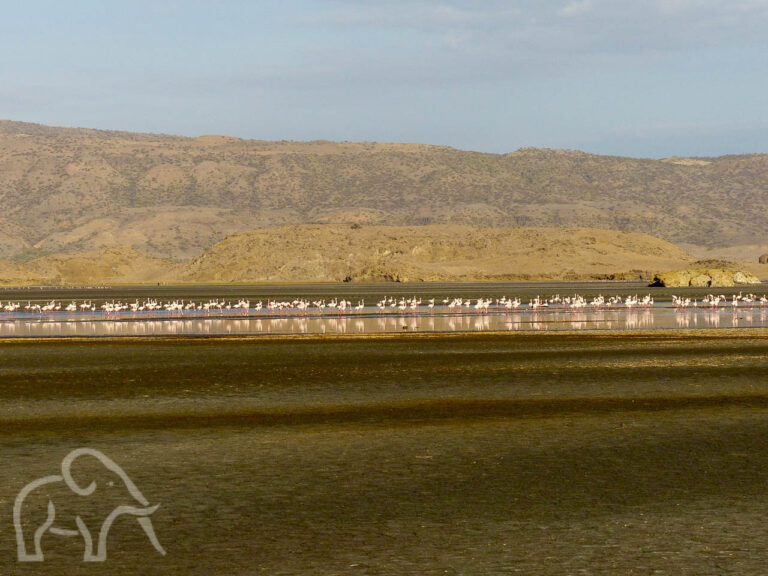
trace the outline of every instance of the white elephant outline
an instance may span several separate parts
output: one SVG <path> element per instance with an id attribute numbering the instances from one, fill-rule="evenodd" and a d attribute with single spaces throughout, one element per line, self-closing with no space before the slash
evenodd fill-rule
<path id="1" fill-rule="evenodd" d="M 148 501 L 120 466 L 100 451 L 92 448 L 78 448 L 67 454 L 61 462 L 61 475 L 51 475 L 32 481 L 22 488 L 15 500 L 13 514 L 17 545 L 18 562 L 44 562 L 41 540 L 47 530 L 56 535 L 71 537 L 82 536 L 84 543 L 84 562 L 104 562 L 107 558 L 107 536 L 114 520 L 124 514 L 134 515 L 156 550 L 163 556 L 167 554 L 156 537 L 153 525 L 149 516 L 157 510 L 160 504 L 150 506 Z M 92 456 L 108 469 L 118 475 L 124 483 L 130 494 L 142 507 L 132 506 L 117 506 L 103 521 L 99 532 L 95 555 L 93 538 L 89 529 L 80 516 L 75 516 L 75 522 L 79 530 L 64 529 L 53 526 L 55 519 L 55 507 L 52 501 L 48 500 L 48 518 L 34 531 L 34 553 L 28 553 L 21 520 L 22 507 L 27 496 L 40 487 L 49 484 L 62 482 L 77 495 L 87 496 L 93 493 L 97 486 L 95 480 L 82 489 L 72 477 L 71 470 L 72 463 L 81 456 Z"/>

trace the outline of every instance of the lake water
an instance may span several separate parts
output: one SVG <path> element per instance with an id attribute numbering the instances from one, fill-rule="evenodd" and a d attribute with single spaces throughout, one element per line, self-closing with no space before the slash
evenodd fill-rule
<path id="1" fill-rule="evenodd" d="M 0 338 L 192 336 L 281 335 L 387 334 L 405 332 L 439 333 L 592 330 L 684 329 L 751 328 L 768 328 L 768 307 L 675 310 L 666 305 L 646 309 L 627 309 L 531 312 L 527 310 L 510 313 L 499 312 L 483 313 L 392 314 L 379 315 L 371 311 L 365 314 L 310 316 L 284 316 L 265 313 L 257 317 L 239 318 L 226 317 L 186 318 L 171 317 L 150 319 L 139 317 L 119 319 L 68 316 L 62 313 L 56 316 L 17 318 L 0 318 Z"/>
<path id="2" fill-rule="evenodd" d="M 555 295 L 567 296 L 578 294 L 590 299 L 600 294 L 607 296 L 618 295 L 624 297 L 631 294 L 651 294 L 657 302 L 669 302 L 673 295 L 700 299 L 708 293 L 725 294 L 755 292 L 761 295 L 768 292 L 768 284 L 735 288 L 650 288 L 639 282 L 593 281 L 589 282 L 530 282 L 396 283 L 365 284 L 339 283 L 304 284 L 210 285 L 83 287 L 32 287 L 28 288 L 0 287 L 0 301 L 38 302 L 43 303 L 55 299 L 66 303 L 72 300 L 90 300 L 97 304 L 113 300 L 131 301 L 138 299 L 156 298 L 162 300 L 180 299 L 198 301 L 215 298 L 233 301 L 242 298 L 257 300 L 306 298 L 312 300 L 320 299 L 345 298 L 355 302 L 362 299 L 370 306 L 385 296 L 435 298 L 439 301 L 445 298 L 518 297 L 526 303 L 537 296 L 548 297 Z"/>
<path id="3" fill-rule="evenodd" d="M 344 284 L 229 286 L 176 286 L 75 289 L 37 288 L 0 290 L 0 303 L 13 301 L 27 305 L 56 301 L 64 306 L 71 301 L 93 303 L 98 312 L 68 312 L 30 313 L 21 309 L 14 313 L 0 313 L 0 338 L 26 337 L 195 336 L 324 334 L 376 334 L 400 332 L 430 332 L 439 333 L 586 330 L 688 329 L 707 328 L 768 328 L 768 306 L 703 308 L 674 309 L 671 303 L 672 294 L 700 300 L 712 289 L 650 289 L 639 283 L 591 282 L 586 283 L 474 283 L 452 284 L 439 283 L 354 285 Z M 349 299 L 352 303 L 365 302 L 364 309 L 341 314 L 327 310 L 319 315 L 315 309 L 305 313 L 257 310 L 253 309 L 244 314 L 231 310 L 214 310 L 207 315 L 198 311 L 142 313 L 123 312 L 119 316 L 103 314 L 97 307 L 104 303 L 117 301 L 128 302 L 156 299 L 161 302 L 177 301 L 201 303 L 211 299 L 235 303 L 243 298 L 251 301 L 290 300 L 299 298 L 313 300 Z M 652 295 L 656 304 L 647 308 L 627 308 L 621 305 L 605 309 L 586 308 L 574 311 L 562 308 L 531 310 L 527 304 L 536 297 L 571 296 L 578 294 L 589 300 L 600 294 L 604 296 Z M 459 310 L 439 305 L 444 298 L 496 299 L 504 297 L 521 299 L 520 310 L 506 311 L 494 304 L 488 313 L 477 314 L 472 307 Z M 383 315 L 374 304 L 386 296 L 397 298 L 419 297 L 423 302 L 417 311 L 390 309 Z M 438 304 L 433 310 L 427 310 L 426 301 L 432 297 Z M 761 296 L 767 291 L 759 286 L 751 288 Z M 735 291 L 725 290 L 728 300 Z"/>
<path id="4" fill-rule="evenodd" d="M 0 347 L 0 496 L 3 506 L 0 554 L 4 573 L 21 574 L 706 574 L 764 574 L 768 551 L 768 337 L 757 331 L 689 333 L 463 334 L 434 337 L 299 339 L 250 339 L 6 340 Z M 161 507 L 151 516 L 158 539 L 168 553 L 161 557 L 132 517 L 120 517 L 109 532 L 109 559 L 102 564 L 82 563 L 83 540 L 49 533 L 42 538 L 45 563 L 17 564 L 12 513 L 14 499 L 29 481 L 59 472 L 62 460 L 73 448 L 95 447 L 121 465 L 150 503 Z M 107 490 L 105 471 L 91 462 L 76 471 L 81 485 L 96 477 L 98 500 L 61 491 L 45 495 L 56 501 L 56 523 L 72 528 L 75 515 L 95 523 L 127 497 L 119 482 Z M 24 528 L 38 526 L 30 514 Z"/>

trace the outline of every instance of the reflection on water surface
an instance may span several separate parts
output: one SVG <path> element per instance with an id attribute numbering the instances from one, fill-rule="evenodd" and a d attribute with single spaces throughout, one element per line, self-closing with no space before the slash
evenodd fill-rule
<path id="1" fill-rule="evenodd" d="M 768 308 L 676 309 L 660 305 L 649 308 L 575 311 L 559 310 L 477 313 L 458 313 L 378 315 L 371 311 L 347 315 L 282 316 L 266 314 L 246 317 L 198 317 L 132 318 L 112 319 L 94 316 L 56 315 L 19 318 L 7 317 L 0 319 L 0 337 L 35 337 L 184 336 L 191 336 L 323 334 L 376 334 L 406 332 L 474 332 L 671 329 L 768 327 Z"/>

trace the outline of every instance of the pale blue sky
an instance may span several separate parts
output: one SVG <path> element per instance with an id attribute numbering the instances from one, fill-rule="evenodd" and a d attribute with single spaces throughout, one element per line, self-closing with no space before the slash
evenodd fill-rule
<path id="1" fill-rule="evenodd" d="M 260 139 L 424 142 L 490 152 L 508 152 L 526 146 L 581 149 L 588 152 L 647 157 L 768 152 L 768 0 L 497 0 L 285 1 L 206 0 L 61 1 L 1 1 L 0 68 L 0 118 L 49 124 L 188 135 L 221 134 Z"/>

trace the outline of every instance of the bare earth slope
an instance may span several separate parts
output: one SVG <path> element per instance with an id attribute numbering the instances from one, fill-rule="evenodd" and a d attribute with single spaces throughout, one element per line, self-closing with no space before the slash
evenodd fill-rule
<path id="1" fill-rule="evenodd" d="M 656 271 L 684 267 L 694 260 L 688 253 L 667 242 L 642 234 L 578 228 L 562 229 L 532 228 L 474 228 L 466 226 L 435 225 L 406 227 L 331 225 L 302 225 L 267 229 L 233 236 L 219 243 L 195 259 L 177 264 L 141 254 L 127 248 L 107 248 L 90 253 L 46 255 L 21 264 L 0 260 L 0 282 L 7 284 L 97 285 L 123 283 L 225 282 L 376 281 L 415 281 L 631 278 L 648 277 Z"/>
<path id="2" fill-rule="evenodd" d="M 589 155 L 580 152 L 527 149 L 504 155 L 460 151 L 448 147 L 402 144 L 250 141 L 216 136 L 189 138 L 78 129 L 55 128 L 0 120 L 0 257 L 26 260 L 45 253 L 92 251 L 119 245 L 161 258 L 188 259 L 232 234 L 272 226 L 326 222 L 401 225 L 448 223 L 481 226 L 581 226 L 648 233 L 702 252 L 731 246 L 768 245 L 768 155 L 755 155 L 700 159 L 647 160 Z"/>
<path id="3" fill-rule="evenodd" d="M 174 279 L 173 272 L 176 266 L 173 262 L 144 255 L 128 248 L 112 247 L 96 251 L 76 254 L 52 254 L 37 258 L 23 264 L 14 263 L 6 260 L 0 262 L 0 283 L 8 285 L 75 285 L 82 286 L 143 283 L 151 283 Z"/>
<path id="4" fill-rule="evenodd" d="M 180 278 L 187 281 L 225 282 L 294 281 L 423 281 L 533 279 L 569 279 L 617 276 L 636 277 L 651 270 L 668 269 L 693 261 L 689 254 L 669 243 L 646 235 L 592 229 L 502 228 L 481 229 L 464 226 L 437 225 L 406 227 L 305 225 L 251 232 L 228 238 L 181 268 Z"/>

